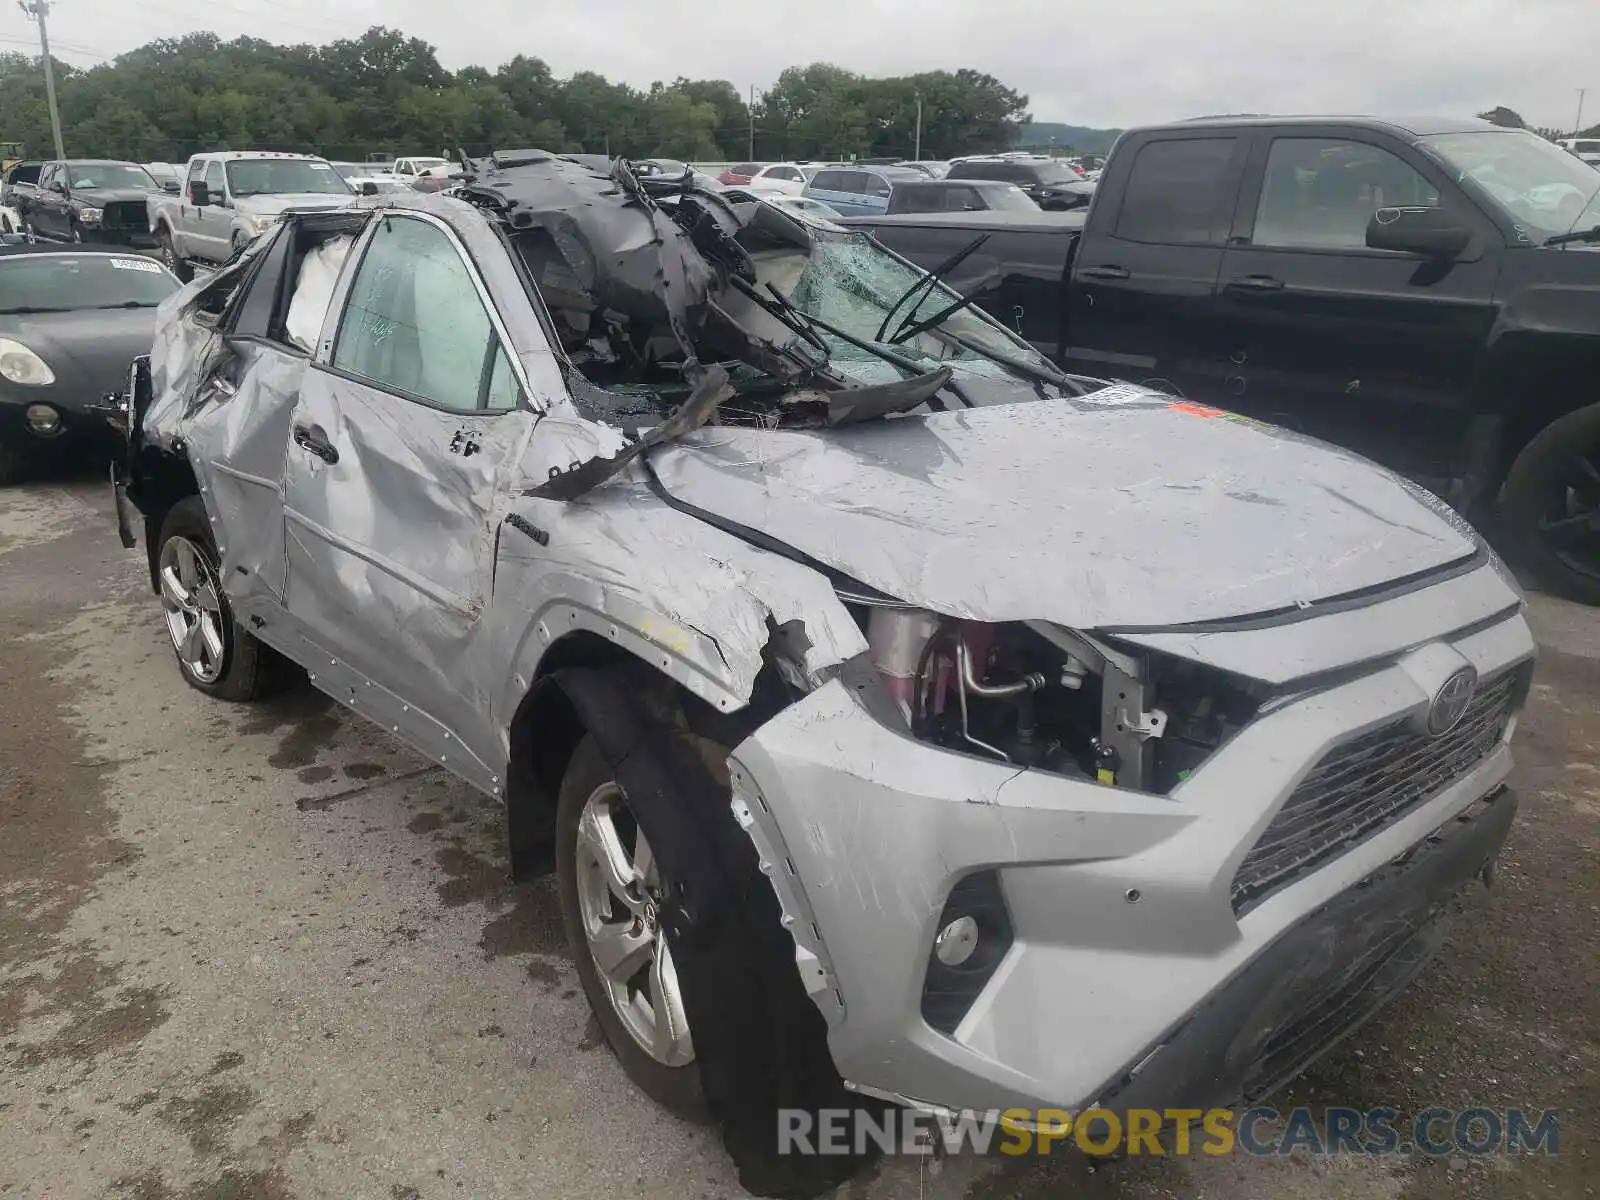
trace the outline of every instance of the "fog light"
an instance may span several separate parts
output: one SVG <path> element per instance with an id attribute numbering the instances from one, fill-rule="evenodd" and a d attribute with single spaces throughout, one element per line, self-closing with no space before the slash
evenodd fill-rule
<path id="1" fill-rule="evenodd" d="M 979 931 L 977 922 L 970 916 L 961 916 L 944 927 L 935 938 L 935 955 L 942 964 L 953 967 L 961 965 L 971 958 L 978 945 Z"/>
<path id="2" fill-rule="evenodd" d="M 61 431 L 61 416 L 52 406 L 45 404 L 32 404 L 25 409 L 25 419 L 29 428 L 33 433 L 43 436 L 52 436 Z"/>

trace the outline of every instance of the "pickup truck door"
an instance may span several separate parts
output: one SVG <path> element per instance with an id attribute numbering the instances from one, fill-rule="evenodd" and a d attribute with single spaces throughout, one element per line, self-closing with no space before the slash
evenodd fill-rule
<path id="1" fill-rule="evenodd" d="M 1303 127 L 1260 131 L 1218 281 L 1228 367 L 1226 406 L 1386 457 L 1402 442 L 1429 442 L 1439 408 L 1464 407 L 1493 323 L 1501 234 L 1429 159 L 1399 141 L 1365 130 Z M 1377 208 L 1442 204 L 1474 228 L 1472 244 L 1448 263 L 1365 246 L 1365 230 Z"/>
<path id="2" fill-rule="evenodd" d="M 37 195 L 29 206 L 29 218 L 36 233 L 51 240 L 62 240 L 70 237 L 69 200 L 62 190 L 67 186 L 68 178 L 65 166 L 60 163 L 49 163 L 42 171 Z"/>
<path id="3" fill-rule="evenodd" d="M 1166 388 L 1193 398 L 1219 395 L 1224 374 L 1217 320 L 1216 283 L 1249 147 L 1248 134 L 1214 130 L 1154 132 L 1117 149 L 1108 175 L 1094 198 L 1074 261 L 1068 297 L 1066 358 L 1072 369 Z"/>
<path id="4" fill-rule="evenodd" d="M 507 493 L 501 478 L 516 468 L 538 415 L 521 405 L 525 384 L 487 290 L 456 235 L 434 216 L 395 212 L 369 225 L 346 262 L 291 420 L 284 482 L 289 616 L 310 646 L 302 661 L 342 698 L 348 686 L 351 702 L 488 791 L 496 784 L 497 739 L 485 697 L 465 683 L 492 640 L 487 630 L 498 531 Z"/>
<path id="5" fill-rule="evenodd" d="M 204 180 L 209 193 L 207 205 L 194 210 L 193 226 L 197 231 L 198 245 L 193 248 L 195 253 L 211 262 L 224 261 L 231 252 L 233 209 L 228 193 L 225 165 L 219 160 L 211 160 L 206 164 Z"/>

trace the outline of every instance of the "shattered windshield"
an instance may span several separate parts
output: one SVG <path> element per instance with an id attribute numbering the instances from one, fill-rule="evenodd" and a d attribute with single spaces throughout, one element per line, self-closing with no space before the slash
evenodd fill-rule
<path id="1" fill-rule="evenodd" d="M 1460 183 L 1475 186 L 1511 217 L 1526 243 L 1535 244 L 1575 229 L 1600 224 L 1600 173 L 1583 161 L 1531 133 L 1523 131 L 1484 131 L 1427 136 L 1420 143 L 1444 163 Z"/>
<path id="2" fill-rule="evenodd" d="M 814 317 L 861 341 L 922 361 L 926 369 L 955 364 L 980 370 L 994 358 L 1032 372 L 1054 373 L 1048 360 L 975 307 L 953 308 L 963 297 L 941 284 L 928 282 L 927 274 L 894 256 L 860 232 L 811 225 L 811 252 L 797 246 L 792 252 L 755 255 L 758 280 L 786 295 L 802 315 Z M 860 375 L 859 366 L 870 364 L 873 379 L 881 374 L 882 358 L 820 326 L 816 331 L 829 348 L 829 361 L 843 373 Z M 896 307 L 919 284 L 921 289 Z"/>

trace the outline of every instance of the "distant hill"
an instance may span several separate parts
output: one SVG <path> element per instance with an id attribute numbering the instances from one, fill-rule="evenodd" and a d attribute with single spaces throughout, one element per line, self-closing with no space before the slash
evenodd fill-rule
<path id="1" fill-rule="evenodd" d="M 1076 153 L 1106 154 L 1120 133 L 1121 129 L 1099 129 L 1060 123 L 1037 122 L 1022 125 L 1018 146 L 1022 149 L 1049 149 L 1052 145 L 1064 149 L 1070 146 Z"/>

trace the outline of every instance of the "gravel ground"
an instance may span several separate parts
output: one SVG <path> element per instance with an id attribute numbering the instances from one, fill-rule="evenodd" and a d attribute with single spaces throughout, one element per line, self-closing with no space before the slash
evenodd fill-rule
<path id="1" fill-rule="evenodd" d="M 742 1195 L 712 1133 L 662 1114 L 633 1092 L 597 1036 L 564 949 L 553 888 L 508 886 L 498 808 L 305 688 L 259 708 L 215 704 L 181 685 L 136 555 L 120 549 L 103 485 L 71 482 L 0 491 L 0 1196 L 150 1200 L 418 1200 L 448 1197 L 714 1197 Z M 888 1161 L 840 1189 L 851 1200 L 1081 1196 L 1279 1198 L 1593 1196 L 1600 1173 L 1592 1136 L 1600 1106 L 1600 871 L 1600 614 L 1534 596 L 1531 610 L 1545 653 L 1517 745 L 1523 810 L 1489 902 L 1410 992 L 1293 1090 L 1291 1103 L 1560 1107 L 1560 1154 L 1507 1160 L 1143 1159 L 1096 1167 L 1073 1155 L 1033 1164 L 995 1157 Z"/>

